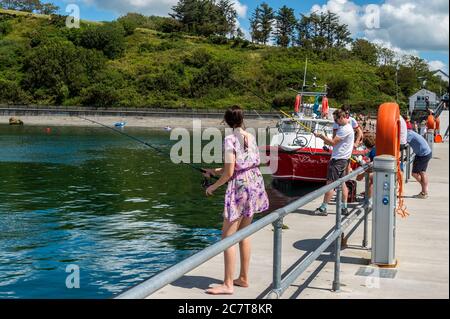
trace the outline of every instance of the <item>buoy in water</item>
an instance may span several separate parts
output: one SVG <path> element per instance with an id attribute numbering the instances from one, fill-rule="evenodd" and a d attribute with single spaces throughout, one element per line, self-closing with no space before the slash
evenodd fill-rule
<path id="1" fill-rule="evenodd" d="M 48 135 L 49 134 L 51 133 L 51 128 L 46 128 L 45 131 Z"/>
<path id="2" fill-rule="evenodd" d="M 126 124 L 126 122 L 117 122 L 116 124 L 115 122 L 115 127 L 117 127 L 121 128 L 125 126 Z"/>
<path id="3" fill-rule="evenodd" d="M 23 121 L 18 118 L 15 117 L 11 117 L 9 120 L 9 125 L 22 125 L 24 124 Z"/>

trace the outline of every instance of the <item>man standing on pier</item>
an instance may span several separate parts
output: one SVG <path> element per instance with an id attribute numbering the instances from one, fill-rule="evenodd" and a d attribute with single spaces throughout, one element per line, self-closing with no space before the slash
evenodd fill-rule
<path id="1" fill-rule="evenodd" d="M 352 154 L 355 140 L 355 133 L 346 112 L 342 109 L 338 109 L 333 114 L 335 123 L 339 126 L 334 137 L 330 138 L 321 134 L 315 134 L 315 136 L 322 139 L 327 144 L 333 146 L 333 149 L 331 159 L 328 165 L 327 184 L 330 184 L 344 176 Z M 334 194 L 333 189 L 325 194 L 323 203 L 320 207 L 316 209 L 315 214 L 322 216 L 327 216 L 327 207 Z M 347 202 L 348 194 L 348 189 L 344 185 L 343 190 L 343 204 L 342 215 L 347 216 L 348 214 Z"/>
<path id="2" fill-rule="evenodd" d="M 408 130 L 407 135 L 407 140 L 415 155 L 412 172 L 413 177 L 420 183 L 422 189 L 420 193 L 414 196 L 415 198 L 424 199 L 428 198 L 428 177 L 426 173 L 427 167 L 429 162 L 432 157 L 432 151 L 424 137 L 420 135 L 412 130 Z"/>

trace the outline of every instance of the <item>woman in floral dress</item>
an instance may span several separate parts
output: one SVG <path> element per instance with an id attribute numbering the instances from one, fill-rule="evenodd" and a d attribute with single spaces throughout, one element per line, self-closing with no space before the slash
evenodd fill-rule
<path id="1" fill-rule="evenodd" d="M 233 134 L 226 136 L 224 143 L 224 167 L 219 169 L 206 169 L 206 175 L 221 175 L 218 181 L 206 190 L 207 196 L 211 196 L 217 189 L 228 182 L 225 198 L 224 211 L 224 221 L 222 231 L 222 238 L 229 237 L 241 229 L 251 224 L 254 214 L 266 211 L 270 207 L 262 175 L 259 169 L 260 160 L 258 147 L 254 136 L 246 132 L 243 128 L 243 113 L 241 107 L 234 106 L 225 112 L 225 121 L 233 130 Z M 235 262 L 235 246 L 231 247 L 224 252 L 225 262 L 225 277 L 223 285 L 208 289 L 206 293 L 215 294 L 232 294 L 235 286 L 248 287 L 249 281 L 248 274 L 250 259 L 250 239 L 246 238 L 239 243 L 241 267 L 239 277 L 234 280 Z"/>

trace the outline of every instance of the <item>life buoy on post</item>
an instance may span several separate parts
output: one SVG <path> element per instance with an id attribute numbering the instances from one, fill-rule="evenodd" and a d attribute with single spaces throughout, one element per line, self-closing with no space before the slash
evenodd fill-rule
<path id="1" fill-rule="evenodd" d="M 398 201 L 397 212 L 401 217 L 405 217 L 409 215 L 406 210 L 403 199 L 403 178 L 400 166 L 400 109 L 397 103 L 384 103 L 379 107 L 376 130 L 376 155 L 389 155 L 394 156 L 397 160 L 397 172 L 398 194 Z"/>
<path id="2" fill-rule="evenodd" d="M 398 159 L 400 150 L 400 113 L 399 106 L 395 103 L 385 103 L 380 106 L 378 113 L 376 132 L 376 155 L 391 155 Z"/>
<path id="3" fill-rule="evenodd" d="M 296 97 L 294 111 L 295 113 L 299 113 L 299 109 L 301 102 L 301 96 L 299 93 Z"/>

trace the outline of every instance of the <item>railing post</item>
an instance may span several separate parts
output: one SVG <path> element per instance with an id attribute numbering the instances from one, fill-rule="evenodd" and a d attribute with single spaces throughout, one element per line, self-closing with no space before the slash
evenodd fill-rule
<path id="1" fill-rule="evenodd" d="M 341 239 L 341 218 L 342 188 L 342 184 L 337 187 L 336 202 L 336 220 L 335 231 L 340 233 L 336 239 L 335 244 L 335 255 L 334 280 L 332 286 L 332 290 L 336 292 L 340 291 L 340 261 Z"/>
<path id="2" fill-rule="evenodd" d="M 282 234 L 283 218 L 279 218 L 273 223 L 274 229 L 274 239 L 273 262 L 273 281 L 272 298 L 280 299 L 281 283 L 281 265 L 282 243 Z"/>
<path id="3" fill-rule="evenodd" d="M 410 177 L 410 169 L 411 171 L 410 163 L 411 159 L 410 158 L 411 154 L 410 153 L 410 147 L 411 146 L 407 145 L 406 150 L 406 156 L 407 158 L 405 172 L 405 183 L 408 183 L 408 181 Z"/>
<path id="4" fill-rule="evenodd" d="M 362 246 L 365 248 L 369 247 L 368 246 L 368 221 L 370 209 L 369 205 L 370 201 L 370 195 L 369 197 L 370 187 L 370 170 L 367 170 L 365 176 L 365 190 L 364 211 L 364 216 L 363 235 L 363 239 Z"/>

